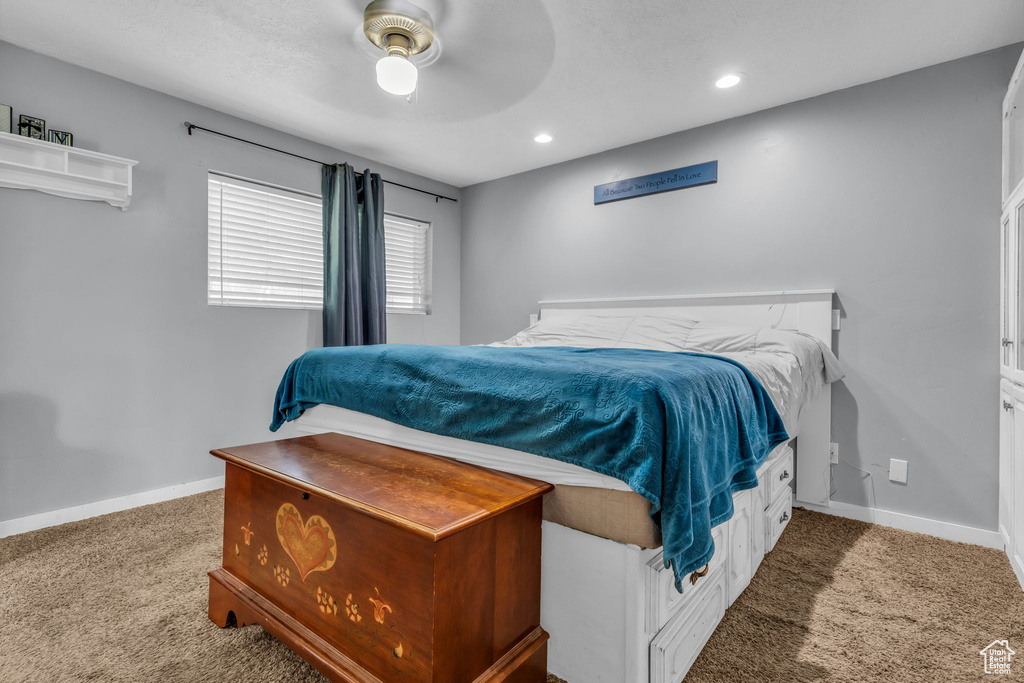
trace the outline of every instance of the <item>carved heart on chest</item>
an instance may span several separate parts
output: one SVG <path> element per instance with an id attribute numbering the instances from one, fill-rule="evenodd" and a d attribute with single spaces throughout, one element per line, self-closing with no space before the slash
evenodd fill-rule
<path id="1" fill-rule="evenodd" d="M 303 581 L 311 572 L 328 570 L 334 565 L 337 555 L 336 539 L 330 526 L 320 515 L 312 515 L 304 522 L 300 513 L 291 503 L 285 503 L 279 509 L 276 516 L 276 527 L 277 535 L 282 547 L 294 563 Z"/>

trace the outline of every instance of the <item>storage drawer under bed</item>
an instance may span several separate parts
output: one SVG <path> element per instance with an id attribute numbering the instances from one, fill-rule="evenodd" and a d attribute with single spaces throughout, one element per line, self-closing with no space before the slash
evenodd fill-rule
<path id="1" fill-rule="evenodd" d="M 649 674 L 649 683 L 675 683 L 683 678 L 723 617 L 728 604 L 726 568 L 721 566 L 708 573 L 707 580 L 686 606 L 673 616 L 669 622 L 652 641 L 649 650 L 650 665 Z"/>
<path id="2" fill-rule="evenodd" d="M 782 495 L 769 509 L 767 513 L 766 524 L 766 551 L 770 552 L 775 546 L 784 529 L 788 524 L 792 515 L 792 493 L 790 488 L 788 495 Z"/>
<path id="3" fill-rule="evenodd" d="M 773 454 L 771 458 L 764 463 L 758 472 L 759 481 L 764 490 L 764 503 L 766 508 L 776 503 L 780 496 L 785 495 L 782 489 L 789 488 L 793 480 L 794 466 L 794 454 L 791 444 L 787 443 Z"/>
<path id="4" fill-rule="evenodd" d="M 648 621 L 647 626 L 648 635 L 658 633 L 672 617 L 694 598 L 703 586 L 709 582 L 709 577 L 724 565 L 728 550 L 729 541 L 728 534 L 729 526 L 726 522 L 712 529 L 712 536 L 715 546 L 715 552 L 706 569 L 694 572 L 684 580 L 682 594 L 675 589 L 673 569 L 664 567 L 663 553 L 658 553 L 647 565 L 646 592 Z"/>

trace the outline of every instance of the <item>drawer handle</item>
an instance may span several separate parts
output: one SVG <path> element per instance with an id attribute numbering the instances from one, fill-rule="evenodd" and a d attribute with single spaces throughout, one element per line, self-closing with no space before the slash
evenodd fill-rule
<path id="1" fill-rule="evenodd" d="M 779 523 L 781 524 L 786 521 L 790 518 L 788 511 L 784 511 L 782 515 L 779 519 Z"/>
<path id="2" fill-rule="evenodd" d="M 699 578 L 701 578 L 707 575 L 709 571 L 709 564 L 706 564 L 702 569 L 695 571 L 691 574 L 689 578 L 691 585 L 695 585 Z"/>
<path id="3" fill-rule="evenodd" d="M 787 471 L 789 470 L 784 470 L 780 475 L 779 477 L 779 481 L 784 481 L 784 480 L 789 478 L 791 474 Z"/>

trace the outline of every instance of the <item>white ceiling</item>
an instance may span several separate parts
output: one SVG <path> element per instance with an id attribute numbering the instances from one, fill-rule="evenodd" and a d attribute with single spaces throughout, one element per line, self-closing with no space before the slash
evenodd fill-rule
<path id="1" fill-rule="evenodd" d="M 567 0 L 413 0 L 432 14 L 440 43 L 423 55 L 434 62 L 420 69 L 420 88 L 414 105 L 377 88 L 374 73 L 376 54 L 361 32 L 362 0 L 0 0 L 0 40 L 458 186 L 465 186 L 829 92 L 1024 40 L 1024 4 L 1019 0 Z M 748 79 L 732 90 L 718 90 L 712 81 L 728 71 L 743 71 Z M 541 130 L 556 138 L 545 146 L 531 140 Z"/>

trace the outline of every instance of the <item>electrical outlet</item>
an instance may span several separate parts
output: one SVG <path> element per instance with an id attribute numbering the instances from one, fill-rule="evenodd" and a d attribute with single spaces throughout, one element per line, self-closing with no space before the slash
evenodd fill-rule
<path id="1" fill-rule="evenodd" d="M 838 447 L 838 443 L 834 442 L 830 442 L 830 458 L 832 464 L 839 464 Z"/>
<path id="2" fill-rule="evenodd" d="M 534 325 L 538 322 L 539 318 L 539 314 L 530 314 L 529 318 L 529 322 L 530 326 Z"/>
<path id="3" fill-rule="evenodd" d="M 890 459 L 889 474 L 890 481 L 897 483 L 907 483 L 908 467 L 908 462 L 904 460 Z"/>
<path id="4" fill-rule="evenodd" d="M 831 314 L 832 312 L 831 324 L 832 322 L 832 330 L 836 331 L 840 330 L 840 309 L 832 309 Z"/>

